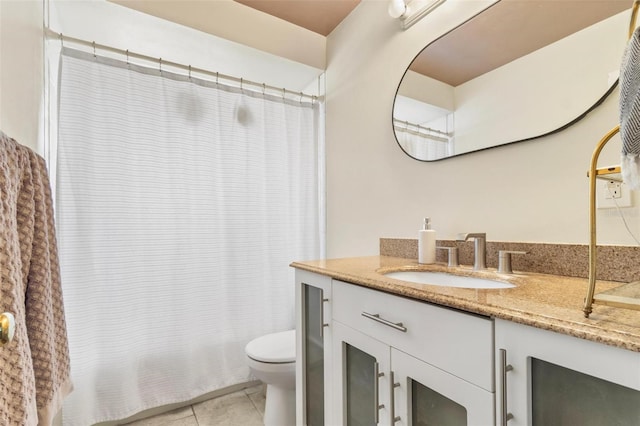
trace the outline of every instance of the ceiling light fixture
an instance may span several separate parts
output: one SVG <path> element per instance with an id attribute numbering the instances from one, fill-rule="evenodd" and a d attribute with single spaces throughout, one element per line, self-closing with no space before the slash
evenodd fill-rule
<path id="1" fill-rule="evenodd" d="M 407 11 L 407 6 L 404 0 L 390 0 L 388 7 L 388 12 L 391 17 L 395 19 L 402 18 Z"/>
<path id="2" fill-rule="evenodd" d="M 388 12 L 390 16 L 401 21 L 402 28 L 406 30 L 447 0 L 390 0 L 388 8 Z"/>

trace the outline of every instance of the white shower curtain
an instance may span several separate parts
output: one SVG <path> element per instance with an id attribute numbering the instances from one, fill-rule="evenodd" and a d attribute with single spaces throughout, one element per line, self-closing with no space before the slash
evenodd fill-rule
<path id="1" fill-rule="evenodd" d="M 427 133 L 427 135 L 411 131 L 401 127 L 394 127 L 397 140 L 404 151 L 412 157 L 425 161 L 438 160 L 454 154 L 453 151 L 453 143 L 451 140 L 447 141 L 443 141 L 436 139 L 432 139 Z"/>
<path id="2" fill-rule="evenodd" d="M 65 48 L 61 58 L 57 158 L 57 216 L 62 275 L 70 343 L 72 374 L 75 389 L 63 408 L 63 425 L 85 426 L 101 421 L 121 419 L 148 408 L 188 400 L 209 391 L 250 380 L 243 345 L 260 334 L 294 328 L 293 274 L 287 264 L 296 259 L 320 258 L 323 250 L 323 147 L 318 103 L 294 102 L 121 63 Z"/>

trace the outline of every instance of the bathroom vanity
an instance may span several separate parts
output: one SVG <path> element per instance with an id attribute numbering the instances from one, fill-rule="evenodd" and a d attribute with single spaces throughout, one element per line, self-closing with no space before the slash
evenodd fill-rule
<path id="1" fill-rule="evenodd" d="M 442 264 L 418 265 L 415 260 L 382 256 L 292 263 L 296 270 L 297 366 L 297 425 L 408 425 L 429 424 L 452 425 L 567 425 L 640 424 L 640 312 L 600 307 L 587 320 L 581 309 L 586 279 L 527 273 L 505 275 L 492 270 L 474 272 L 468 267 L 448 268 Z M 386 271 L 421 270 L 502 281 L 514 287 L 499 289 L 470 289 L 405 282 L 386 276 Z M 599 283 L 602 288 L 616 283 Z"/>

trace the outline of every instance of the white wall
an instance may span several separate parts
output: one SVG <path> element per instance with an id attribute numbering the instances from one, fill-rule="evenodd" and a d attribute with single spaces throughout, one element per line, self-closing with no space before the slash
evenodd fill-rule
<path id="1" fill-rule="evenodd" d="M 42 147 L 38 145 L 38 135 L 42 128 L 41 105 L 43 82 L 43 49 L 42 32 L 43 10 L 42 2 L 34 0 L 0 0 L 0 130 L 22 144 L 42 153 Z"/>
<path id="2" fill-rule="evenodd" d="M 454 238 L 459 232 L 486 232 L 489 240 L 570 243 L 588 243 L 588 181 L 586 174 L 593 148 L 602 135 L 617 123 L 617 95 L 580 123 L 562 133 L 540 140 L 511 145 L 432 163 L 422 163 L 407 157 L 396 144 L 392 131 L 390 118 L 395 90 L 405 69 L 419 50 L 436 37 L 483 7 L 478 1 L 450 0 L 404 33 L 387 14 L 385 1 L 363 0 L 353 14 L 328 38 L 327 99 L 327 141 L 328 257 L 339 257 L 377 254 L 379 237 L 416 238 L 423 216 L 430 216 L 439 238 Z M 632 244 L 618 218 L 607 212 L 599 217 L 599 242 L 604 243 Z M 617 163 L 617 151 L 607 149 L 603 165 Z M 632 227 L 638 231 L 638 210 L 630 210 Z"/>
<path id="3" fill-rule="evenodd" d="M 288 58 L 277 56 L 250 46 L 242 44 L 209 34 L 110 2 L 98 0 L 49 0 L 49 25 L 54 32 L 124 50 L 128 50 L 145 55 L 237 77 L 241 77 L 247 80 L 297 91 L 307 90 L 323 70 Z M 292 39 L 296 37 L 296 29 L 288 27 Z M 317 55 L 324 56 L 324 49 L 313 51 Z M 296 26 L 303 36 L 309 32 Z M 111 55 L 107 51 L 102 51 L 98 54 Z M 193 5 L 195 2 L 186 2 L 185 5 Z M 175 6 L 175 2 L 166 2 Z M 290 57 L 297 57 L 294 52 Z M 121 54 L 118 59 L 125 59 Z M 262 13 L 253 11 L 256 15 Z M 233 15 L 228 18 L 232 21 Z"/>
<path id="4" fill-rule="evenodd" d="M 212 34 L 225 39 L 258 49 L 262 51 L 321 69 L 325 69 L 325 37 L 319 34 L 261 12 L 232 0 L 216 0 L 212 1 L 192 0 L 109 0 L 161 18 L 170 19 L 174 22 Z"/>
<path id="5" fill-rule="evenodd" d="M 469 231 L 487 232 L 489 240 L 513 241 L 586 243 L 588 239 L 587 179 L 585 175 L 593 148 L 602 135 L 617 123 L 617 95 L 613 97 L 585 120 L 563 133 L 537 141 L 508 146 L 433 163 L 424 163 L 409 159 L 397 145 L 391 129 L 391 110 L 398 82 L 415 54 L 430 41 L 480 10 L 490 2 L 450 0 L 407 31 L 401 31 L 397 22 L 388 17 L 386 0 L 365 0 L 330 36 L 327 41 L 327 147 L 328 253 L 330 257 L 377 254 L 379 237 L 415 238 L 423 216 L 430 215 L 440 238 L 453 238 L 457 233 Z M 0 128 L 24 144 L 35 148 L 41 122 L 39 118 L 42 87 L 42 4 L 34 0 L 2 0 L 0 4 Z M 615 212 L 602 211 L 598 221 L 600 243 L 632 244 Z M 607 149 L 602 165 L 617 163 L 619 145 Z M 638 208 L 627 211 L 632 229 L 638 230 Z M 112 22 L 114 30 L 109 36 L 127 38 L 126 34 L 117 34 L 119 26 Z M 150 44 L 154 41 L 131 37 L 132 42 Z M 155 41 L 161 44 L 171 39 L 171 34 Z"/>
<path id="6" fill-rule="evenodd" d="M 250 37 L 240 34 L 234 38 L 246 41 L 245 45 L 170 22 L 103 0 L 0 0 L 0 129 L 25 145 L 44 155 L 43 120 L 44 64 L 43 21 L 47 22 L 56 32 L 110 46 L 211 70 L 257 82 L 298 91 L 318 91 L 317 77 L 324 70 L 312 64 L 323 65 L 325 60 L 324 38 L 316 34 L 228 0 L 214 5 L 226 11 L 215 16 L 218 21 L 225 20 L 226 25 L 219 28 L 221 33 L 228 32 L 239 19 L 246 25 L 255 25 L 258 21 L 263 28 L 253 31 Z M 297 41 L 285 47 L 281 42 L 283 36 Z M 276 24 L 282 27 L 277 31 L 273 29 Z M 199 2 L 191 2 L 191 6 L 197 6 Z M 243 27 L 236 25 L 239 33 Z M 267 50 L 265 43 L 273 46 Z M 309 48 L 300 49 L 306 43 Z M 268 51 L 278 52 L 278 56 Z"/>
<path id="7" fill-rule="evenodd" d="M 404 96 L 451 111 L 455 111 L 455 98 L 454 87 L 434 79 L 412 71 L 408 70 L 402 79 L 402 84 L 398 89 L 398 95 Z"/>

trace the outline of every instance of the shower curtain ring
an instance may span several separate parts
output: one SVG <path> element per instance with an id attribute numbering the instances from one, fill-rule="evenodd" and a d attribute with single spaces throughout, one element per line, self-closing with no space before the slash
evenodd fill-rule
<path id="1" fill-rule="evenodd" d="M 243 83 L 243 78 L 240 78 L 240 89 L 242 94 L 244 94 Z"/>
<path id="2" fill-rule="evenodd" d="M 217 86 L 218 84 L 219 76 L 219 72 L 216 72 L 216 80 L 215 82 Z"/>
<path id="3" fill-rule="evenodd" d="M 265 95 L 266 87 L 265 83 L 262 83 L 262 93 L 264 97 Z"/>
<path id="4" fill-rule="evenodd" d="M 191 79 L 191 74 L 192 68 L 190 64 L 188 67 L 188 77 L 190 81 Z"/>
<path id="5" fill-rule="evenodd" d="M 126 53 L 126 61 L 127 65 L 130 65 L 129 56 L 129 51 L 127 48 Z"/>
<path id="6" fill-rule="evenodd" d="M 286 97 L 286 88 L 283 88 L 282 91 L 283 91 L 282 96 L 283 101 L 287 99 L 285 99 Z"/>
<path id="7" fill-rule="evenodd" d="M 92 41 L 93 53 L 94 58 L 96 58 L 96 46 L 95 41 Z"/>
<path id="8" fill-rule="evenodd" d="M 64 46 L 63 34 L 61 33 L 59 33 L 60 43 L 61 41 L 61 47 L 65 47 Z"/>
<path id="9" fill-rule="evenodd" d="M 159 61 L 159 70 L 161 74 L 162 72 L 162 59 L 160 56 Z"/>
<path id="10" fill-rule="evenodd" d="M 303 96 L 303 92 L 300 92 L 300 98 L 299 102 L 301 106 L 302 104 Z"/>

